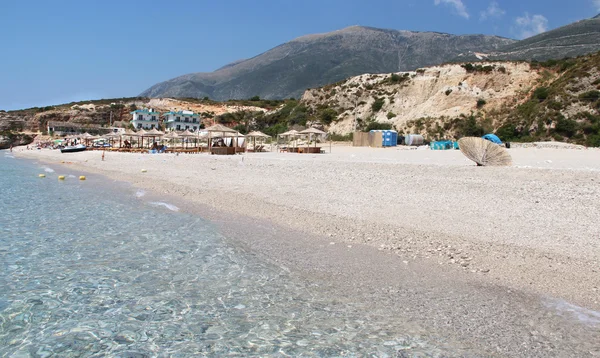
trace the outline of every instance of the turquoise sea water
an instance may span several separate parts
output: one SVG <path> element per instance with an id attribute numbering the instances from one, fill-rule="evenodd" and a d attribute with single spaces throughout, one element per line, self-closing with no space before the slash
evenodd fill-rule
<path id="1" fill-rule="evenodd" d="M 40 164 L 14 158 L 5 152 L 0 152 L 0 323 L 0 356 L 117 356 L 121 357 L 176 356 L 389 356 L 421 354 L 432 356 L 449 356 L 454 355 L 430 340 L 408 332 L 395 318 L 382 313 L 364 311 L 360 306 L 342 298 L 329 297 L 308 283 L 293 279 L 286 270 L 264 262 L 233 247 L 204 219 L 177 211 L 172 204 L 152 201 L 130 187 L 92 176 L 83 182 L 71 175 L 64 181 L 57 180 L 58 173 Z M 38 178 L 38 173 L 46 173 L 46 178 Z"/>

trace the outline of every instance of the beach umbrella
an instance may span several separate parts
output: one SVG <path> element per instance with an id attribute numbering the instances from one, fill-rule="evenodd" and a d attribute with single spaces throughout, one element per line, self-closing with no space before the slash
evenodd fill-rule
<path id="1" fill-rule="evenodd" d="M 256 148 L 256 139 L 258 138 L 267 139 L 265 138 L 270 138 L 272 137 L 268 135 L 259 131 L 252 131 L 245 136 L 248 138 L 252 138 L 253 140 L 253 147 Z"/>
<path id="2" fill-rule="evenodd" d="M 175 140 L 180 138 L 180 136 L 177 132 L 173 131 L 171 131 L 163 136 L 163 139 L 169 139 L 174 143 Z"/>
<path id="3" fill-rule="evenodd" d="M 157 128 L 153 128 L 148 131 L 147 130 L 144 136 L 146 137 L 150 137 L 152 138 L 152 142 L 154 142 L 156 137 L 160 137 L 159 138 L 165 135 L 165 133 L 156 129 Z"/>
<path id="4" fill-rule="evenodd" d="M 269 138 L 272 137 L 268 135 L 259 131 L 252 131 L 246 135 L 246 137 L 251 138 Z"/>
<path id="5" fill-rule="evenodd" d="M 277 142 L 279 142 L 279 137 L 282 137 L 287 138 L 287 142 L 289 143 L 290 139 L 298 136 L 299 135 L 298 131 L 294 130 L 290 130 L 290 131 L 285 132 L 278 135 L 278 139 Z"/>
<path id="6" fill-rule="evenodd" d="M 193 133 L 188 130 L 186 130 L 178 134 L 182 138 L 196 138 L 197 136 L 197 135 Z M 187 146 L 187 140 L 186 142 L 186 148 Z"/>
<path id="7" fill-rule="evenodd" d="M 308 135 L 309 137 L 309 143 L 307 144 L 307 148 L 310 142 L 311 138 L 311 137 L 314 133 L 315 137 L 317 135 L 324 135 L 327 133 L 325 132 L 313 127 L 311 127 L 299 132 L 299 134 L 304 135 Z M 315 149 L 317 144 L 317 143 L 315 138 Z"/>
<path id="8" fill-rule="evenodd" d="M 482 138 L 472 137 L 466 137 L 460 139 L 458 142 L 460 151 L 469 159 L 475 162 L 479 166 L 510 166 L 512 163 L 512 159 L 510 155 L 506 150 L 506 149 L 497 144 Z"/>
<path id="9" fill-rule="evenodd" d="M 144 138 L 147 132 L 142 128 L 136 132 L 137 136 L 140 137 L 141 142 L 140 140 L 138 147 L 143 147 Z"/>

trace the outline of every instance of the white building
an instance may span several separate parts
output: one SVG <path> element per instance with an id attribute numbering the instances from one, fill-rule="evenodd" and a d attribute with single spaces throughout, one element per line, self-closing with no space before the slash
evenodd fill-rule
<path id="1" fill-rule="evenodd" d="M 142 129 L 146 129 L 159 128 L 159 121 L 160 113 L 152 110 L 154 109 L 143 109 L 141 110 L 136 110 L 130 113 L 133 115 L 131 122 L 136 130 Z"/>
<path id="2" fill-rule="evenodd" d="M 199 130 L 201 122 L 200 115 L 191 111 L 172 111 L 164 114 L 163 117 L 166 130 L 175 131 L 181 131 L 190 130 L 191 132 L 195 132 Z"/>

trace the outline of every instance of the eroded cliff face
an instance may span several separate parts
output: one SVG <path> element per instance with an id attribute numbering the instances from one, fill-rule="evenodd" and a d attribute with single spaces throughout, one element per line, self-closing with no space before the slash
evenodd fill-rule
<path id="1" fill-rule="evenodd" d="M 326 107 L 335 109 L 340 116 L 330 126 L 330 132 L 345 134 L 352 132 L 355 128 L 372 121 L 387 123 L 398 129 L 404 128 L 413 121 L 426 118 L 440 120 L 467 116 L 475 112 L 497 112 L 513 108 L 528 97 L 530 93 L 542 79 L 540 71 L 532 69 L 529 63 L 514 63 L 492 62 L 483 64 L 477 69 L 472 69 L 464 65 L 457 64 L 431 67 L 411 72 L 402 72 L 394 74 L 361 75 L 336 84 L 317 89 L 306 90 L 302 98 L 303 103 L 315 109 Z M 555 76 L 549 72 L 544 76 Z"/>

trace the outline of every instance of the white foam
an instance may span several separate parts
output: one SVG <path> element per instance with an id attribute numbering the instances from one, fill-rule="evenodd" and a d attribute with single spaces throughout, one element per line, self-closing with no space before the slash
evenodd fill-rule
<path id="1" fill-rule="evenodd" d="M 170 204 L 162 202 L 152 202 L 149 204 L 156 206 L 163 206 L 167 208 L 169 210 L 174 211 L 176 212 L 180 210 L 177 206 Z"/>
<path id="2" fill-rule="evenodd" d="M 5 158 L 8 158 L 15 159 L 15 157 L 11 155 L 5 154 Z"/>
<path id="3" fill-rule="evenodd" d="M 584 308 L 570 303 L 563 300 L 556 300 L 549 302 L 549 305 L 555 309 L 561 314 L 568 314 L 572 316 L 581 322 L 585 324 L 592 325 L 600 325 L 600 312 Z"/>
<path id="4" fill-rule="evenodd" d="M 146 195 L 146 191 L 142 190 L 143 189 L 138 189 L 135 194 L 136 197 L 139 198 L 140 198 Z"/>
<path id="5" fill-rule="evenodd" d="M 67 178 L 76 178 L 76 176 L 71 174 L 67 176 L 69 177 Z"/>
<path id="6" fill-rule="evenodd" d="M 54 170 L 48 167 L 43 167 L 45 172 L 51 173 L 55 172 Z"/>

